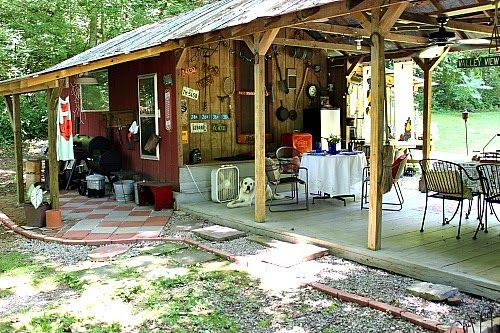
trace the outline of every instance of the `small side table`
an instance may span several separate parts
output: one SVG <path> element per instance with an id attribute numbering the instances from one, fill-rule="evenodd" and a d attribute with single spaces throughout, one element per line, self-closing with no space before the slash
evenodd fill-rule
<path id="1" fill-rule="evenodd" d="M 174 205 L 173 192 L 172 186 L 159 182 L 145 181 L 147 182 L 137 182 L 138 202 L 140 207 L 147 204 L 154 204 L 154 210 L 158 211 L 164 208 L 173 208 Z"/>

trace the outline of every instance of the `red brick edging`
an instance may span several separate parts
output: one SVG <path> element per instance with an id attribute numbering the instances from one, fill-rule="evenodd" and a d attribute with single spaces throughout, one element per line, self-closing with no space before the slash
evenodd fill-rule
<path id="1" fill-rule="evenodd" d="M 0 211 L 0 222 L 7 228 L 18 234 L 30 239 L 45 241 L 68 245 L 81 245 L 94 246 L 114 244 L 128 244 L 142 242 L 182 242 L 194 246 L 212 253 L 229 261 L 238 262 L 238 257 L 226 251 L 214 248 L 192 239 L 184 238 L 162 237 L 140 238 L 133 238 L 97 240 L 79 240 L 65 239 L 54 237 L 44 235 L 24 229 L 16 224 Z M 428 330 L 443 333 L 464 333 L 464 328 L 450 328 L 434 320 L 429 319 L 404 310 L 386 303 L 336 289 L 317 282 L 313 282 L 305 284 L 312 288 L 344 301 L 355 303 L 361 306 L 368 307 L 380 311 L 388 313 L 395 317 L 399 317 Z"/>
<path id="2" fill-rule="evenodd" d="M 361 306 L 367 307 L 390 314 L 395 317 L 399 317 L 428 330 L 444 333 L 462 333 L 464 332 L 463 328 L 451 328 L 440 323 L 440 322 L 417 315 L 386 303 L 336 289 L 317 282 L 313 282 L 305 284 L 312 288 L 320 291 L 342 300 L 345 301 L 355 303 Z"/>

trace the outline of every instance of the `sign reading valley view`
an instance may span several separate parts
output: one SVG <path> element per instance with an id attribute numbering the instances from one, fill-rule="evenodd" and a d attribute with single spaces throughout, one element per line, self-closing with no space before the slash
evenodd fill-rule
<path id="1" fill-rule="evenodd" d="M 495 55 L 491 56 L 483 57 L 472 58 L 458 59 L 457 62 L 457 68 L 466 68 L 481 67 L 500 66 L 500 55 Z"/>

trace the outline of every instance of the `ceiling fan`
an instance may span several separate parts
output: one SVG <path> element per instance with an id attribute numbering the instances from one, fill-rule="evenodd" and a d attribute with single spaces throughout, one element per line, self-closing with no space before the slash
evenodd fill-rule
<path id="1" fill-rule="evenodd" d="M 430 43 L 430 46 L 421 51 L 418 56 L 421 58 L 435 58 L 440 56 L 445 51 L 446 47 L 450 46 L 457 49 L 466 50 L 478 48 L 479 45 L 489 45 L 490 41 L 487 39 L 457 39 L 455 32 L 447 30 L 445 27 L 449 19 L 447 16 L 441 15 L 437 17 L 437 21 L 440 25 L 437 31 L 432 32 L 427 36 Z"/>

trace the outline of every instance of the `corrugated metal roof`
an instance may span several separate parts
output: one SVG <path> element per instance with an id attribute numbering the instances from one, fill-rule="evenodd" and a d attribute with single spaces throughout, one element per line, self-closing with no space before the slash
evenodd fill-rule
<path id="1" fill-rule="evenodd" d="M 97 60 L 152 47 L 174 40 L 248 23 L 262 17 L 272 17 L 328 3 L 332 3 L 340 0 L 223 0 L 211 3 L 180 15 L 138 28 L 120 35 L 43 71 L 38 73 L 41 74 L 92 62 Z"/>

